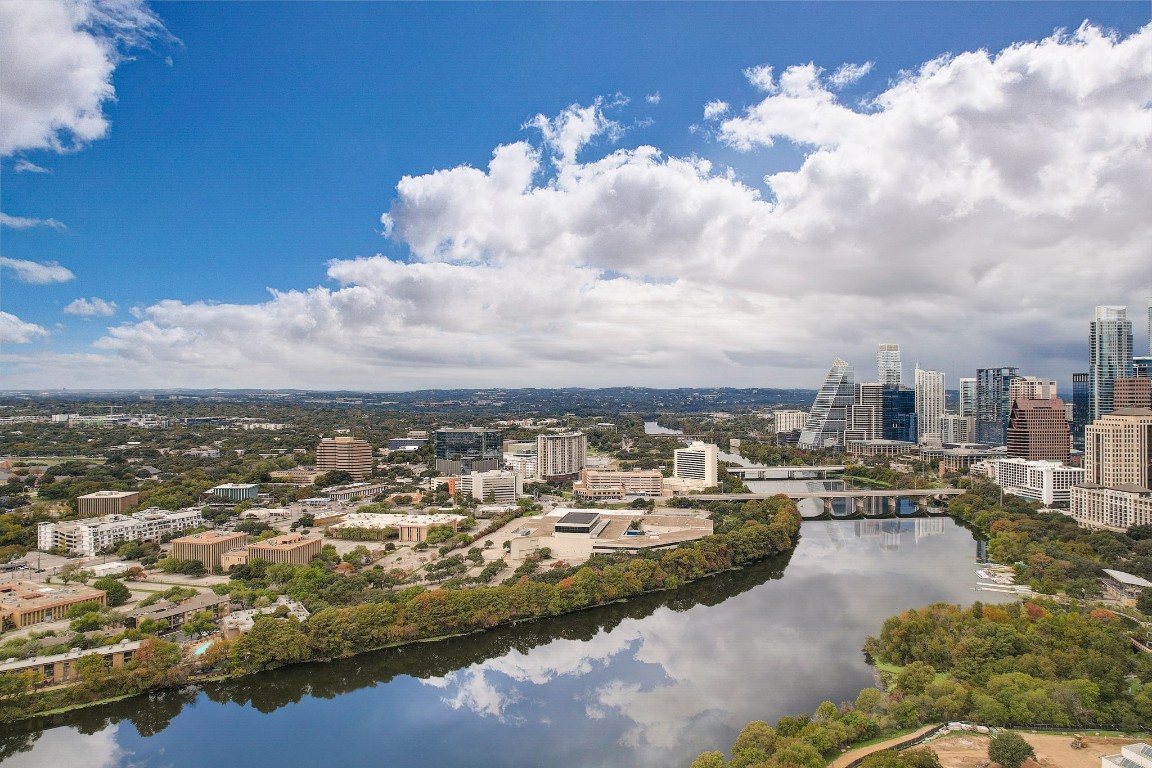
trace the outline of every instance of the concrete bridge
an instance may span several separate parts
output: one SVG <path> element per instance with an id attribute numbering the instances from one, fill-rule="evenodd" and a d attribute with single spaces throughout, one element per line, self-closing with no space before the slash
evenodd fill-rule
<path id="1" fill-rule="evenodd" d="M 748 466 L 730 466 L 726 468 L 729 474 L 736 476 L 745 481 L 750 480 L 784 480 L 807 479 L 826 479 L 831 473 L 843 473 L 847 467 L 843 465 L 794 466 L 783 465 L 779 466 L 769 466 L 752 465 Z"/>
<path id="2" fill-rule="evenodd" d="M 951 488 L 924 489 L 856 490 L 782 491 L 781 493 L 796 501 L 815 500 L 822 503 L 824 515 L 835 517 L 882 517 L 897 515 L 900 499 L 906 499 L 915 505 L 917 514 L 927 514 L 932 502 L 940 502 L 951 496 L 962 495 L 966 490 Z M 693 494 L 691 498 L 707 501 L 743 501 L 768 499 L 777 494 L 731 493 L 727 494 Z"/>

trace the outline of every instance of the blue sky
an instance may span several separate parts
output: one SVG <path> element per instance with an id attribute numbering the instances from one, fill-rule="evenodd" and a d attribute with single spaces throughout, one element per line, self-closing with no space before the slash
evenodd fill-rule
<path id="1" fill-rule="evenodd" d="M 1030 373 L 1066 377 L 1085 365 L 1087 326 L 1094 304 L 1128 304 L 1142 347 L 1144 302 L 1152 287 L 1146 210 L 1149 203 L 1149 13 L 1147 3 L 162 3 L 32 4 L 0 0 L 1 71 L 0 186 L 4 377 L 11 387 L 241 386 L 400 389 L 429 386 L 815 386 L 833 356 L 847 357 L 868 380 L 876 342 L 900 341 L 906 360 L 967 376 L 979 365 L 1017 364 Z"/>

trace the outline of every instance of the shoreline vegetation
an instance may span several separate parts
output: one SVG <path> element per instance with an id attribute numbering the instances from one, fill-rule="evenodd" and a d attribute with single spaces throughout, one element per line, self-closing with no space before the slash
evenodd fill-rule
<path id="1" fill-rule="evenodd" d="M 1033 599 L 1002 605 L 975 603 L 967 608 L 942 603 L 907 610 L 884 621 L 879 637 L 869 637 L 862 647 L 876 668 L 884 688 L 865 688 L 852 703 L 823 702 L 814 713 L 782 717 L 774 727 L 763 721 L 749 722 L 732 745 L 728 756 L 717 750 L 700 753 L 691 768 L 823 768 L 844 751 L 931 723 L 966 720 L 994 727 L 1066 728 L 1069 732 L 1107 730 L 1135 734 L 1152 732 L 1152 654 L 1135 651 L 1131 639 L 1144 630 L 1131 616 L 1086 602 L 1102 593 L 1096 577 L 1101 568 L 1114 568 L 1146 577 L 1152 576 L 1152 528 L 1144 526 L 1122 533 L 1083 530 L 1064 514 L 1038 511 L 1035 504 L 1007 495 L 988 482 L 960 480 L 968 492 L 949 501 L 948 516 L 987 540 L 989 554 L 994 561 L 1013 564 L 1018 583 L 1029 583 L 1038 593 Z M 864 759 L 860 768 L 932 768 L 940 764 L 920 750 L 907 753 L 877 753 Z M 1136 607 L 1146 615 L 1152 603 L 1141 598 Z"/>
<path id="2" fill-rule="evenodd" d="M 302 622 L 293 617 L 267 616 L 256 618 L 251 631 L 230 642 L 219 639 L 193 662 L 183 661 L 179 645 L 155 638 L 145 638 L 135 658 L 121 670 L 106 669 L 100 656 L 90 655 L 79 660 L 77 683 L 36 692 L 31 674 L 0 675 L 0 722 L 15 721 L 192 683 L 227 679 L 308 661 L 330 661 L 381 649 L 420 642 L 431 642 L 492 628 L 594 608 L 644 594 L 675 589 L 688 583 L 791 551 L 798 540 L 801 518 L 794 502 L 782 495 L 770 499 L 714 506 L 714 534 L 669 550 L 601 558 L 585 565 L 520 576 L 515 582 L 492 586 L 436 588 L 365 589 L 355 594 L 358 604 L 324 606 Z M 272 566 L 256 576 L 266 588 L 298 598 L 319 569 L 310 567 Z M 253 589 L 238 583 L 233 591 L 252 597 Z"/>

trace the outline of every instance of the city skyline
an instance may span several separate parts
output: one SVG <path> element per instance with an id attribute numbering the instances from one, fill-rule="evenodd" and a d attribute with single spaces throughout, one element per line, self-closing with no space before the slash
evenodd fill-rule
<path id="1" fill-rule="evenodd" d="M 1 360 L 6 388 L 300 388 L 387 391 L 453 387 L 706 386 L 814 388 L 837 356 L 866 371 L 880 341 L 954 381 L 995 365 L 1058 379 L 1063 392 L 1087 365 L 1087 329 L 1095 305 L 1125 305 L 1136 319 L 1146 312 L 1151 80 L 1146 69 L 1152 38 L 1145 5 L 1133 3 L 930 4 L 550 5 L 66 4 L 0 2 L 0 169 L 3 175 Z M 40 51 L 66 52 L 47 66 Z"/>

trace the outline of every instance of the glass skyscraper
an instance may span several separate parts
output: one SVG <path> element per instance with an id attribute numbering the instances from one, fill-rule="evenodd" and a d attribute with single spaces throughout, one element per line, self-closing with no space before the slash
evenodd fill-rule
<path id="1" fill-rule="evenodd" d="M 899 344 L 883 343 L 878 346 L 877 356 L 878 380 L 880 384 L 898 386 L 902 384 L 902 364 Z"/>
<path id="2" fill-rule="evenodd" d="M 848 417 L 853 401 L 853 368 L 844 360 L 837 358 L 830 369 L 810 411 L 808 419 L 801 433 L 797 447 L 811 449 L 842 445 Z"/>
<path id="3" fill-rule="evenodd" d="M 1090 376 L 1089 407 L 1090 420 L 1094 421 L 1113 411 L 1113 381 L 1118 378 L 1132 377 L 1132 362 L 1133 336 L 1131 323 L 1126 317 L 1126 306 L 1096 306 L 1095 317 L 1090 328 L 1089 372 Z"/>
<path id="4" fill-rule="evenodd" d="M 1010 385 L 1012 380 L 1019 377 L 1017 367 L 998 367 L 995 368 L 978 369 L 976 380 L 976 438 L 978 442 L 1004 446 L 1011 405 Z"/>
<path id="5" fill-rule="evenodd" d="M 1072 379 L 1072 423 L 1071 428 L 1073 447 L 1079 449 L 1083 448 L 1085 428 L 1090 421 L 1089 417 L 1090 411 L 1089 398 L 1091 377 L 1089 373 L 1074 373 Z"/>

